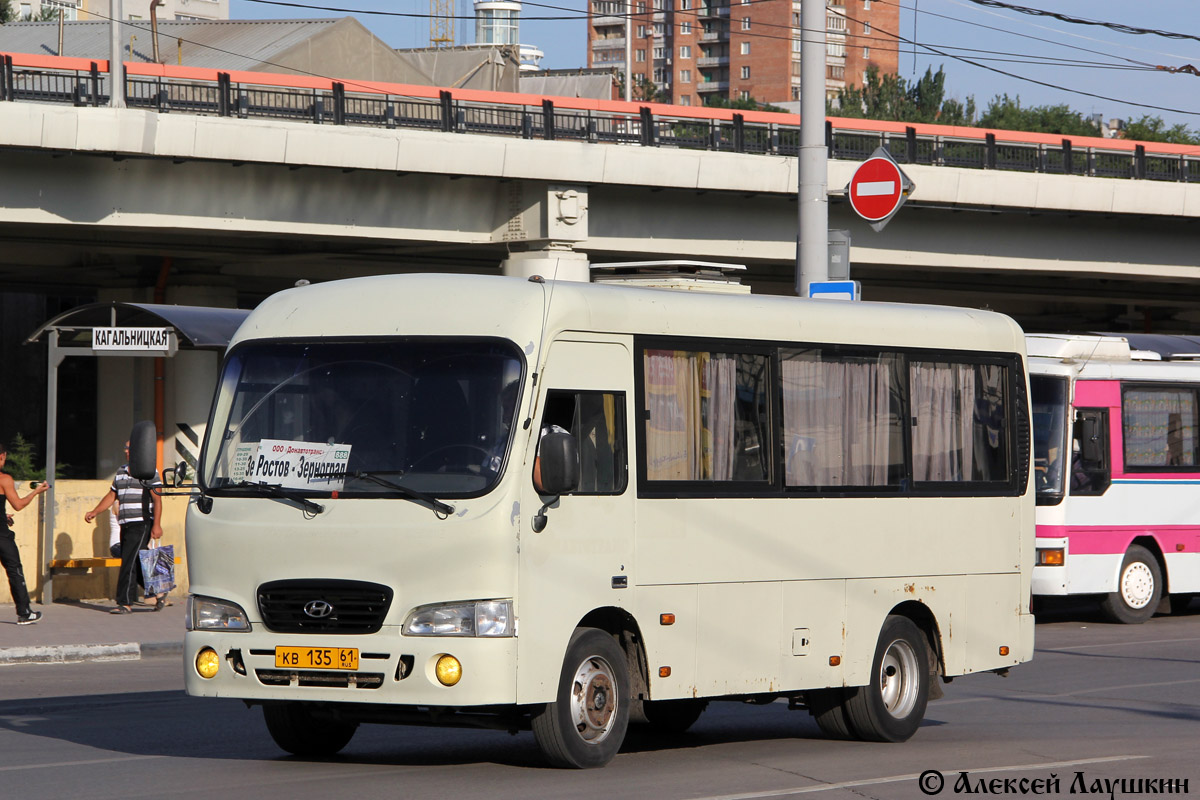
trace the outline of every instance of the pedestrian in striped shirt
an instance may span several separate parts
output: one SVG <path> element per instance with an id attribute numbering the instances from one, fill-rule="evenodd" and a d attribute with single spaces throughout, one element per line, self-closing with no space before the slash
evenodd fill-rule
<path id="1" fill-rule="evenodd" d="M 110 489 L 93 510 L 85 514 L 85 521 L 91 523 L 97 515 L 110 507 L 115 502 L 119 503 L 118 520 L 120 527 L 121 562 L 116 591 L 116 605 L 111 614 L 130 614 L 140 586 L 144 586 L 140 565 L 139 552 L 146 547 L 151 539 L 158 540 L 162 538 L 161 517 L 161 497 L 150 489 L 163 486 L 156 472 L 152 479 L 144 482 L 131 477 L 127 462 L 119 468 Z M 156 597 L 155 612 L 166 606 L 166 593 Z M 129 441 L 124 446 L 126 460 L 129 455 Z"/>

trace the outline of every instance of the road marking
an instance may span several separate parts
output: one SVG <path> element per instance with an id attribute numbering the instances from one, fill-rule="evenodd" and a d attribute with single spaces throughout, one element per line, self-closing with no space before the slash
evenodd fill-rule
<path id="1" fill-rule="evenodd" d="M 913 780 L 920 778 L 920 773 L 908 774 L 835 783 L 826 783 L 798 788 L 728 795 L 708 796 L 691 800 L 755 800 L 759 798 L 777 797 Z M 957 775 L 964 772 L 972 775 L 997 772 L 1038 770 L 1149 758 L 1143 755 L 1123 755 L 1066 761 L 968 769 L 954 769 L 942 771 L 944 775 Z"/>
<path id="2" fill-rule="evenodd" d="M 140 760 L 163 758 L 163 756 L 155 755 L 148 755 L 144 756 L 132 756 L 85 760 L 36 764 L 6 766 L 0 767 L 0 772 L 35 769 L 54 768 L 116 763 Z"/>
<path id="3" fill-rule="evenodd" d="M 863 182 L 856 185 L 855 192 L 858 197 L 881 196 L 889 196 L 895 193 L 895 181 L 874 181 L 872 182 Z"/>
<path id="4" fill-rule="evenodd" d="M 1118 647 L 1143 646 L 1153 644 L 1188 643 L 1200 641 L 1200 637 L 1174 639 L 1134 641 L 1087 645 L 1080 645 L 1055 648 L 1036 648 L 1035 652 L 1057 653 L 1074 651 Z"/>

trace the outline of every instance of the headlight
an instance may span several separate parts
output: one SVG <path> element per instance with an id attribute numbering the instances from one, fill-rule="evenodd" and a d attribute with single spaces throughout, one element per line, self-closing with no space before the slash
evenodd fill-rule
<path id="1" fill-rule="evenodd" d="M 251 628 L 244 610 L 234 603 L 201 596 L 189 595 L 186 618 L 186 626 L 188 630 L 206 630 L 232 632 L 248 632 Z"/>
<path id="2" fill-rule="evenodd" d="M 403 628 L 404 635 L 415 636 L 509 637 L 514 636 L 515 628 L 512 613 L 512 600 L 505 599 L 422 606 L 411 611 L 405 621 Z"/>

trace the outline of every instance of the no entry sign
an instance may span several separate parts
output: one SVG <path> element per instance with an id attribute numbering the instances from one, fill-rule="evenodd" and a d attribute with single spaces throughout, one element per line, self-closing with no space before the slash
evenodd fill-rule
<path id="1" fill-rule="evenodd" d="M 852 207 L 857 214 L 870 223 L 878 231 L 899 208 L 913 188 L 913 184 L 901 170 L 886 151 L 881 148 L 857 168 L 846 190 Z"/>

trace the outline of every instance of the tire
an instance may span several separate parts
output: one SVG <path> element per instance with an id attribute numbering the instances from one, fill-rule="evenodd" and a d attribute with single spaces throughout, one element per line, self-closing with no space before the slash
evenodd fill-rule
<path id="1" fill-rule="evenodd" d="M 842 687 L 809 691 L 806 696 L 807 708 L 825 737 L 832 740 L 848 740 L 857 738 L 851 726 L 845 710 L 846 691 Z"/>
<path id="2" fill-rule="evenodd" d="M 270 735 L 278 746 L 285 751 L 300 757 L 315 758 L 334 756 L 348 744 L 358 727 L 358 723 L 349 723 L 315 717 L 304 703 L 296 701 L 264 703 L 263 708 L 264 718 Z"/>
<path id="3" fill-rule="evenodd" d="M 923 634 L 909 618 L 893 615 L 886 618 L 878 640 L 869 685 L 848 690 L 844 708 L 851 729 L 856 737 L 865 741 L 902 742 L 910 738 L 921 725 L 928 701 L 930 676 L 927 643 Z"/>
<path id="4" fill-rule="evenodd" d="M 1163 582 L 1161 570 L 1157 560 L 1147 549 L 1139 545 L 1131 545 L 1124 556 L 1118 577 L 1117 591 L 1107 594 L 1101 604 L 1102 611 L 1112 622 L 1124 624 L 1140 624 L 1148 620 L 1155 614 L 1162 597 Z"/>
<path id="5" fill-rule="evenodd" d="M 621 747 L 628 727 L 630 706 L 630 684 L 625 653 L 610 634 L 591 628 L 577 628 L 573 634 L 567 648 L 555 701 L 547 704 L 532 718 L 532 729 L 538 746 L 549 763 L 556 767 L 590 768 L 603 766 L 613 759 Z"/>
<path id="6" fill-rule="evenodd" d="M 684 698 L 675 700 L 647 701 L 643 702 L 643 712 L 648 724 L 654 732 L 666 735 L 679 735 L 689 729 L 699 718 L 708 705 L 706 700 Z"/>

